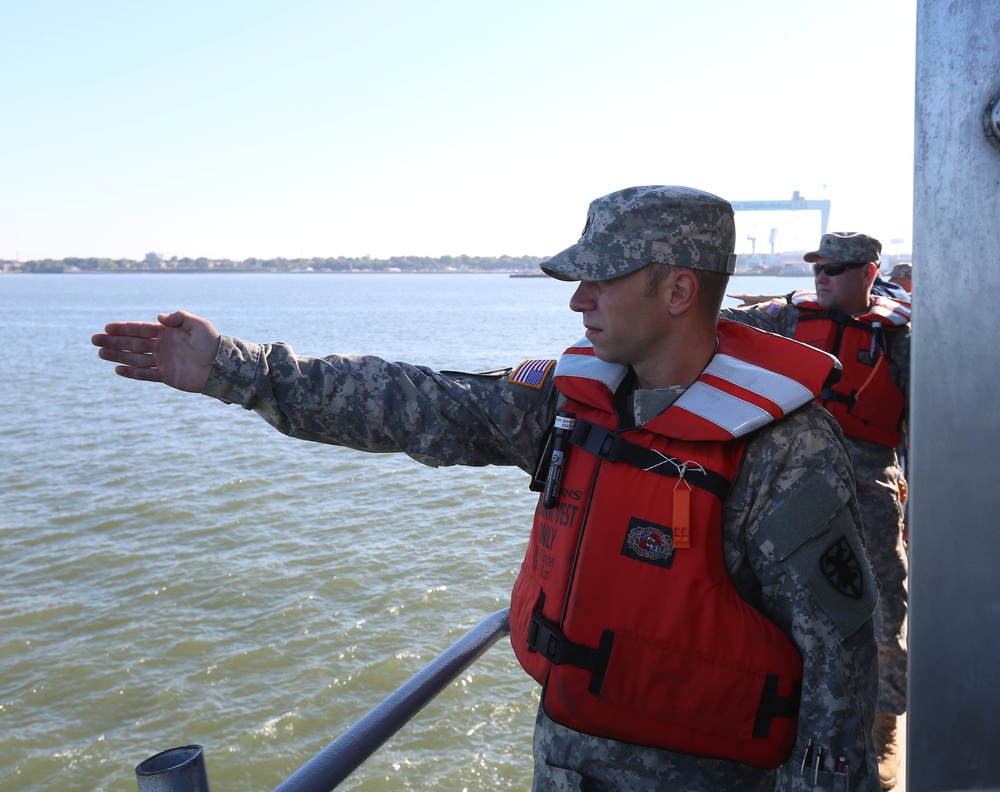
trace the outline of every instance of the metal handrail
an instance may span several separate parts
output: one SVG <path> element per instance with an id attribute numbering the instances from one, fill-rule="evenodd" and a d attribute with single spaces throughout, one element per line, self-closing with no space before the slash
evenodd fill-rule
<path id="1" fill-rule="evenodd" d="M 509 608 L 505 608 L 485 618 L 286 779 L 272 792 L 329 792 L 347 778 L 393 735 L 499 640 L 510 633 Z M 160 753 L 140 764 L 136 769 L 140 792 L 165 788 L 156 785 L 163 781 L 172 792 L 208 792 L 200 746 L 187 746 Z M 194 759 L 200 764 L 194 777 L 190 769 L 179 770 L 174 758 L 190 763 Z"/>
<path id="2" fill-rule="evenodd" d="M 345 779 L 394 734 L 483 654 L 499 639 L 510 633 L 508 607 L 484 619 L 311 759 L 276 788 L 273 792 L 329 792 Z"/>

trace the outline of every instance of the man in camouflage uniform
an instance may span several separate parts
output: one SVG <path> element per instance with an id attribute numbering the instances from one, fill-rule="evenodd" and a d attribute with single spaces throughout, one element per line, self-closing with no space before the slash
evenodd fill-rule
<path id="1" fill-rule="evenodd" d="M 908 295 L 912 295 L 912 264 L 908 262 L 896 264 L 890 273 L 889 277 L 889 281 L 894 284 L 905 290 Z"/>
<path id="2" fill-rule="evenodd" d="M 802 657 L 803 675 L 793 751 L 776 770 L 624 742 L 574 731 L 538 712 L 534 742 L 536 790 L 750 790 L 877 789 L 871 731 L 878 683 L 873 619 L 875 581 L 863 545 L 852 471 L 838 425 L 806 395 L 801 406 L 751 434 L 740 470 L 726 498 L 722 529 L 725 568 L 741 596 L 780 629 Z M 111 323 L 91 340 L 122 377 L 163 383 L 253 410 L 285 435 L 375 452 L 400 451 L 427 465 L 515 465 L 529 473 L 535 470 L 562 398 L 546 360 L 487 374 L 444 373 L 364 355 L 298 356 L 284 343 L 259 345 L 219 334 L 207 320 L 181 311 L 148 322 Z M 716 196 L 682 187 L 637 187 L 594 200 L 581 241 L 541 265 L 552 276 L 581 282 L 569 305 L 581 313 L 597 357 L 627 368 L 635 374 L 626 396 L 637 425 L 653 419 L 680 399 L 714 356 L 718 309 L 735 262 L 733 208 Z M 823 574 L 818 558 L 834 542 L 847 549 L 841 576 Z"/>
<path id="3" fill-rule="evenodd" d="M 905 482 L 896 447 L 871 441 L 845 426 L 845 441 L 853 463 L 868 552 L 880 585 L 880 597 L 875 619 L 879 645 L 879 694 L 875 733 L 883 790 L 895 786 L 897 763 L 895 740 L 895 719 L 906 711 L 906 655 L 905 642 L 907 557 L 903 541 Z M 852 232 L 836 232 L 823 235 L 819 249 L 803 256 L 814 265 L 816 293 L 797 292 L 752 306 L 722 310 L 722 316 L 780 335 L 795 337 L 802 316 L 816 313 L 807 307 L 813 299 L 824 309 L 857 317 L 879 306 L 905 317 L 897 326 L 885 321 L 878 344 L 884 351 L 890 378 L 908 405 L 910 335 L 908 295 L 902 298 L 906 304 L 895 306 L 896 293 L 877 292 L 871 287 L 878 271 L 882 243 L 868 235 Z M 855 361 L 856 352 L 825 349 L 842 356 L 845 367 Z"/>

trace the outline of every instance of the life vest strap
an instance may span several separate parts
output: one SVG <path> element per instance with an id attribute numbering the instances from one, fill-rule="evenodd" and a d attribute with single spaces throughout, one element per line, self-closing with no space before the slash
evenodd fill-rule
<path id="1" fill-rule="evenodd" d="M 752 734 L 754 738 L 768 738 L 771 722 L 776 718 L 797 718 L 801 696 L 801 683 L 797 686 L 793 695 L 788 697 L 781 696 L 778 692 L 778 676 L 773 674 L 767 674 L 765 680 Z"/>
<path id="2" fill-rule="evenodd" d="M 820 393 L 818 398 L 823 401 L 839 402 L 847 405 L 849 409 L 853 407 L 856 400 L 854 396 L 841 393 L 832 388 L 826 387 Z"/>
<path id="3" fill-rule="evenodd" d="M 597 649 L 570 641 L 556 624 L 534 612 L 528 629 L 527 642 L 531 650 L 540 653 L 554 665 L 569 665 L 591 671 L 592 677 L 587 690 L 594 695 L 599 695 L 602 686 L 614 639 L 614 632 L 607 630 L 603 631 L 601 639 Z"/>
<path id="4" fill-rule="evenodd" d="M 847 312 L 830 309 L 823 311 L 805 311 L 799 315 L 798 321 L 803 322 L 819 320 L 831 320 L 845 327 L 852 327 L 872 332 L 872 324 L 860 321 Z"/>
<path id="5" fill-rule="evenodd" d="M 611 462 L 622 462 L 646 471 L 684 480 L 689 484 L 707 491 L 724 501 L 731 486 L 731 481 L 719 473 L 700 467 L 689 467 L 684 463 L 656 451 L 631 442 L 614 432 L 585 420 L 578 419 L 570 440 L 572 444 L 601 459 Z"/>

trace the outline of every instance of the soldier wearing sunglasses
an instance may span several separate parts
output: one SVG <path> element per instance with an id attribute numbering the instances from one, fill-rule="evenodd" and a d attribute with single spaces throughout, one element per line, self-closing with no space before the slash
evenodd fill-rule
<path id="1" fill-rule="evenodd" d="M 853 232 L 824 233 L 819 248 L 804 255 L 815 275 L 815 291 L 802 290 L 750 306 L 723 310 L 721 316 L 799 340 L 836 355 L 844 366 L 841 380 L 821 393 L 817 401 L 834 415 L 841 427 L 855 468 L 858 496 L 868 549 L 882 592 L 875 618 L 879 644 L 879 698 L 874 735 L 883 790 L 894 787 L 897 765 L 895 742 L 896 717 L 906 712 L 906 657 L 905 640 L 907 560 L 903 543 L 903 503 L 906 487 L 897 453 L 906 418 L 909 384 L 910 310 L 909 300 L 898 300 L 873 290 L 880 262 L 881 242 L 867 235 Z"/>

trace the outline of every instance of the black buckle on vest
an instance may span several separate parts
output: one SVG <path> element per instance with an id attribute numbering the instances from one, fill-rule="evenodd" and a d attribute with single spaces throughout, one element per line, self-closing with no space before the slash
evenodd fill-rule
<path id="1" fill-rule="evenodd" d="M 682 466 L 679 462 L 653 450 L 634 444 L 617 433 L 579 418 L 570 439 L 572 444 L 602 460 L 627 464 L 649 472 L 676 478 L 683 478 L 688 484 L 704 489 L 724 501 L 732 484 L 725 476 L 710 470 Z"/>
<path id="2" fill-rule="evenodd" d="M 552 622 L 536 614 L 532 614 L 528 635 L 528 644 L 531 649 L 541 654 L 554 665 L 568 664 L 588 670 L 593 670 L 595 650 L 582 644 L 576 644 L 568 640 L 563 632 Z"/>
<path id="3" fill-rule="evenodd" d="M 819 399 L 825 401 L 836 402 L 845 404 L 849 409 L 853 409 L 855 402 L 855 396 L 853 393 L 849 395 L 841 393 L 829 387 L 825 387 L 819 394 Z"/>
<path id="4" fill-rule="evenodd" d="M 594 695 L 599 695 L 605 674 L 614 640 L 614 632 L 607 630 L 603 631 L 600 643 L 596 649 L 569 641 L 556 624 L 536 613 L 531 618 L 528 631 L 527 642 L 531 650 L 541 654 L 554 665 L 569 665 L 593 672 L 587 690 Z"/>
<path id="5" fill-rule="evenodd" d="M 578 421 L 570 438 L 572 444 L 601 459 L 616 463 L 621 457 L 622 451 L 630 444 L 625 439 L 615 433 L 587 421 Z"/>
<path id="6" fill-rule="evenodd" d="M 789 697 L 783 697 L 778 694 L 778 676 L 769 673 L 766 677 L 753 729 L 752 737 L 766 739 L 769 733 L 771 723 L 774 718 L 796 718 L 798 714 L 801 695 L 801 684 L 797 687 L 793 695 Z"/>

